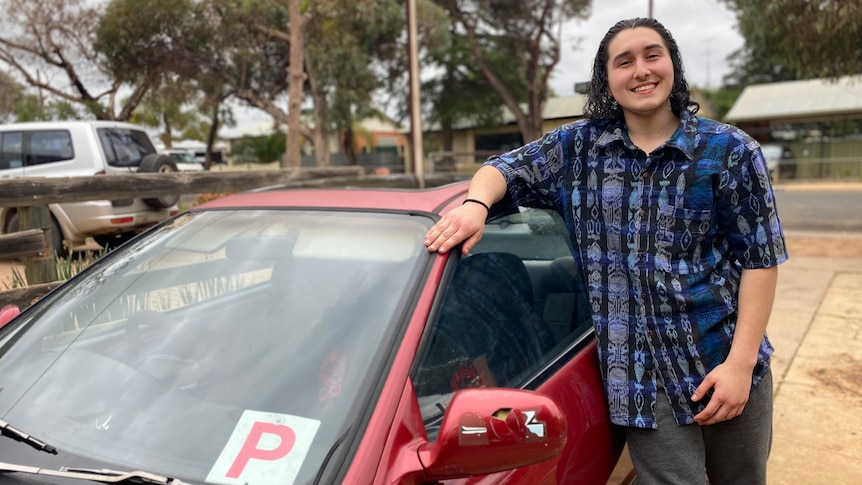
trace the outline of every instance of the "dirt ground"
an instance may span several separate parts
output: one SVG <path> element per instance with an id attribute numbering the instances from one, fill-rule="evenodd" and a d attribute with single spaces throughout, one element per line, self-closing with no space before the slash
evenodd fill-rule
<path id="1" fill-rule="evenodd" d="M 838 234 L 825 237 L 814 234 L 806 234 L 802 235 L 790 234 L 786 236 L 787 247 L 791 257 L 795 256 L 814 257 L 842 257 L 858 259 L 862 259 L 862 235 L 846 235 Z"/>

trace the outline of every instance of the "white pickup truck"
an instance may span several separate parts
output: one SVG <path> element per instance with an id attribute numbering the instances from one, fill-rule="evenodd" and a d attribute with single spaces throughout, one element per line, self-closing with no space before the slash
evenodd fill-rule
<path id="1" fill-rule="evenodd" d="M 106 121 L 58 121 L 54 122 L 31 122 L 0 125 L 0 178 L 92 176 L 110 174 L 177 171 L 176 165 L 168 156 L 158 153 L 147 133 L 138 126 L 126 123 Z M 107 200 L 53 204 L 49 205 L 54 225 L 53 230 L 54 246 L 60 256 L 67 254 L 70 248 L 84 243 L 89 236 L 102 246 L 117 245 L 143 230 L 177 213 L 178 195 L 147 199 Z M 0 232 L 9 233 L 19 231 L 17 207 L 0 207 Z"/>

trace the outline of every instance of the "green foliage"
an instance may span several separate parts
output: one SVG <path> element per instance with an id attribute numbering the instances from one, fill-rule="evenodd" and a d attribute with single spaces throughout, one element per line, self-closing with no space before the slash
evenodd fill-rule
<path id="1" fill-rule="evenodd" d="M 833 77 L 843 75 L 862 73 L 862 2 L 842 0 L 723 0 L 729 7 L 737 12 L 740 30 L 750 51 L 772 66 L 785 66 L 796 76 L 803 78 Z"/>
<path id="2" fill-rule="evenodd" d="M 11 76 L 5 72 L 0 71 L 0 120 L 7 120 L 15 113 L 15 106 L 18 100 L 22 95 L 24 88 Z"/>
<path id="3" fill-rule="evenodd" d="M 213 57 L 203 66 L 206 76 L 202 77 L 215 85 L 229 86 L 229 91 L 250 102 L 254 100 L 273 100 L 286 91 L 288 86 L 287 71 L 289 64 L 289 46 L 286 40 L 272 36 L 268 31 L 282 32 L 288 20 L 286 3 L 273 0 L 210 0 L 203 4 L 203 14 L 213 31 Z"/>
<path id="4" fill-rule="evenodd" d="M 455 26 L 453 34 L 464 37 L 473 57 L 472 62 L 467 66 L 476 66 L 505 105 L 515 114 L 523 139 L 534 139 L 541 135 L 543 116 L 542 108 L 549 95 L 548 80 L 560 57 L 561 42 L 559 24 L 573 18 L 586 18 L 590 12 L 591 0 L 434 0 L 438 5 L 447 10 Z"/>
<path id="5" fill-rule="evenodd" d="M 465 39 L 452 32 L 451 39 L 445 49 L 428 49 L 426 63 L 442 68 L 442 74 L 424 82 L 422 86 L 423 97 L 428 113 L 426 117 L 430 123 L 438 123 L 444 130 L 452 128 L 458 123 L 468 122 L 476 126 L 491 126 L 499 123 L 503 114 L 503 106 L 498 95 L 491 87 L 476 65 Z M 524 92 L 523 80 L 515 71 L 505 71 L 505 53 L 491 53 L 489 63 L 495 67 L 498 72 L 512 74 L 506 84 L 509 88 L 518 93 L 518 98 L 523 100 Z M 444 146 L 443 150 L 452 150 L 451 146 Z"/>
<path id="6" fill-rule="evenodd" d="M 193 108 L 192 104 L 199 95 L 192 85 L 191 81 L 176 80 L 178 81 L 163 84 L 154 90 L 150 90 L 130 120 L 134 123 L 155 128 L 161 128 L 165 131 L 160 135 L 162 143 L 167 147 L 171 147 L 177 133 L 182 133 L 181 140 L 193 128 L 197 129 L 201 119 L 201 113 Z M 188 138 L 204 141 L 206 129 L 201 133 L 195 131 L 196 136 Z"/>
<path id="7" fill-rule="evenodd" d="M 373 112 L 371 95 L 378 89 L 383 87 L 385 78 L 381 78 L 380 73 L 399 60 L 399 36 L 403 33 L 405 18 L 403 3 L 396 0 L 354 0 L 350 2 L 339 0 L 319 0 L 308 4 L 309 21 L 306 26 L 305 39 L 307 62 L 320 89 L 327 94 L 329 124 L 339 130 L 349 129 L 353 120 L 370 116 Z"/>
<path id="8" fill-rule="evenodd" d="M 272 135 L 250 138 L 246 138 L 233 144 L 231 156 L 235 157 L 236 163 L 269 163 L 280 160 L 285 151 L 286 143 L 286 137 L 284 133 L 276 133 Z"/>
<path id="9" fill-rule="evenodd" d="M 54 281 L 65 281 L 71 278 L 108 253 L 107 249 L 101 249 L 96 252 L 89 251 L 82 253 L 71 253 L 65 257 L 54 256 L 55 277 Z M 24 288 L 29 286 L 26 276 L 16 268 L 12 268 L 12 280 L 8 283 L 4 283 L 5 289 Z"/>
<path id="10" fill-rule="evenodd" d="M 40 121 L 84 119 L 88 117 L 75 105 L 66 101 L 53 99 L 44 100 L 37 96 L 30 94 L 26 94 L 19 97 L 14 104 L 14 114 L 16 121 Z"/>
<path id="11" fill-rule="evenodd" d="M 713 117 L 721 121 L 731 108 L 741 93 L 741 88 L 735 87 L 723 87 L 716 90 L 699 90 L 698 92 L 709 105 Z"/>
<path id="12" fill-rule="evenodd" d="M 119 82 L 132 82 L 139 78 L 154 79 L 169 73 L 175 73 L 190 77 L 196 74 L 196 59 L 208 49 L 207 45 L 210 39 L 210 32 L 205 24 L 197 20 L 194 0 L 111 0 L 99 23 L 93 47 L 102 56 L 105 68 Z"/>

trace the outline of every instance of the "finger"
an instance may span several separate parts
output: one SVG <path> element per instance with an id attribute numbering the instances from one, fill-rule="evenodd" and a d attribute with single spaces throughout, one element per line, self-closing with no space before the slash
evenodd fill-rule
<path id="1" fill-rule="evenodd" d="M 697 387 L 695 391 L 692 395 L 692 401 L 697 402 L 704 398 L 703 397 L 708 395 L 714 386 L 714 382 L 712 380 L 709 375 L 708 375 L 701 384 Z"/>
<path id="2" fill-rule="evenodd" d="M 432 227 L 432 231 L 426 236 L 425 243 L 429 250 L 432 251 L 438 250 L 444 246 L 451 237 L 457 233 L 457 230 L 447 223 L 446 225 L 440 226 L 435 230 Z"/>
<path id="3" fill-rule="evenodd" d="M 426 233 L 425 241 L 424 242 L 426 246 L 429 246 L 438 239 L 445 229 L 449 226 L 449 222 L 439 221 Z"/>
<path id="4" fill-rule="evenodd" d="M 698 423 L 702 425 L 708 424 L 714 417 L 721 407 L 719 403 L 715 402 L 710 402 L 703 410 L 694 417 L 694 420 Z"/>
<path id="5" fill-rule="evenodd" d="M 477 233 L 472 236 L 466 240 L 462 246 L 462 254 L 466 256 L 472 249 L 481 239 L 481 233 Z"/>
<path id="6" fill-rule="evenodd" d="M 463 237 L 458 235 L 461 231 L 457 230 L 449 234 L 450 229 L 446 229 L 438 238 L 429 248 L 429 249 L 436 246 L 439 247 L 438 252 L 445 253 L 462 241 Z"/>

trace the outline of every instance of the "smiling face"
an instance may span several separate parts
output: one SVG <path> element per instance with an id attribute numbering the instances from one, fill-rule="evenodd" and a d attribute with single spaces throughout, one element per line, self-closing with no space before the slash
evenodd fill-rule
<path id="1" fill-rule="evenodd" d="M 621 30 L 608 44 L 607 59 L 608 87 L 610 94 L 619 104 L 627 118 L 632 115 L 648 117 L 659 114 L 671 113 L 669 99 L 674 82 L 674 66 L 668 49 L 659 33 L 647 26 Z"/>

